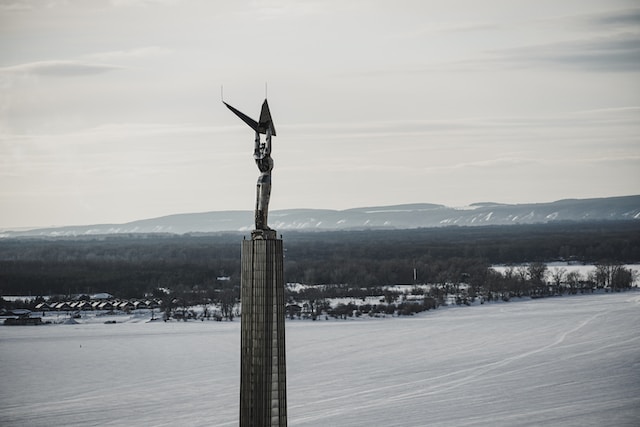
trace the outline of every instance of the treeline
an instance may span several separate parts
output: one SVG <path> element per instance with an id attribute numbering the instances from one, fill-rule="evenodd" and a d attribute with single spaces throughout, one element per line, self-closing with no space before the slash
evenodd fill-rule
<path id="1" fill-rule="evenodd" d="M 537 225 L 432 228 L 428 229 L 324 232 L 317 233 L 285 232 L 285 281 L 311 284 L 343 284 L 353 287 L 375 287 L 398 283 L 413 283 L 415 275 L 419 283 L 469 283 L 480 286 L 487 281 L 489 265 L 557 260 L 561 259 L 592 263 L 605 260 L 627 263 L 640 261 L 640 227 L 637 221 L 590 223 L 557 223 Z M 122 298 L 135 298 L 151 293 L 158 288 L 194 290 L 200 292 L 224 289 L 237 290 L 240 280 L 240 240 L 244 237 L 237 233 L 220 233 L 208 235 L 138 235 L 45 239 L 0 239 L 0 293 L 6 295 L 91 294 L 105 291 Z"/>
<path id="2" fill-rule="evenodd" d="M 464 273 L 478 280 L 491 264 L 514 264 L 560 260 L 594 263 L 602 261 L 614 261 L 622 263 L 632 263 L 640 260 L 640 224 L 636 221 L 624 222 L 578 223 L 558 223 L 530 225 L 436 228 L 409 230 L 393 230 L 310 233 L 287 233 L 286 273 L 289 281 L 311 284 L 344 283 L 362 286 L 373 286 L 396 283 L 413 283 L 415 271 L 418 281 L 436 283 L 457 282 Z"/>
<path id="3" fill-rule="evenodd" d="M 164 235 L 136 235 L 96 238 L 32 239 L 0 240 L 0 292 L 5 295 L 51 295 L 90 294 L 107 292 L 122 298 L 139 298 L 159 288 L 176 289 L 217 289 L 232 288 L 240 283 L 240 235 L 222 235 L 199 237 Z M 220 282 L 215 279 L 228 276 L 228 281 Z"/>
<path id="4" fill-rule="evenodd" d="M 324 317 L 343 318 L 366 315 L 373 317 L 390 315 L 405 316 L 433 309 L 443 305 L 467 305 L 495 301 L 509 301 L 513 298 L 529 297 L 534 298 L 602 292 L 619 292 L 629 290 L 636 278 L 634 271 L 617 262 L 605 262 L 594 264 L 594 270 L 584 276 L 576 270 L 570 271 L 562 267 L 555 267 L 550 271 L 545 263 L 534 262 L 527 265 L 511 266 L 500 272 L 490 268 L 485 269 L 485 274 L 472 280 L 469 275 L 463 274 L 461 282 L 432 283 L 428 285 L 414 285 L 409 289 L 400 290 L 397 286 L 381 288 L 361 288 L 344 285 L 326 285 L 302 287 L 298 290 L 289 290 L 288 295 L 287 316 L 292 319 L 297 318 L 308 318 L 314 320 Z M 334 298 L 351 299 L 351 301 L 332 306 L 329 301 Z M 367 303 L 367 297 L 374 297 L 374 303 Z M 356 303 L 359 298 L 362 302 Z"/>

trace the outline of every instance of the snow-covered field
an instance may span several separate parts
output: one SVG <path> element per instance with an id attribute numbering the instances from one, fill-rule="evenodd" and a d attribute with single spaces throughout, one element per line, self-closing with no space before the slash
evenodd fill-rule
<path id="1" fill-rule="evenodd" d="M 640 418 L 640 291 L 624 293 L 589 295 L 439 309 L 415 317 L 399 318 L 287 322 L 288 396 L 289 426 L 543 426 L 639 426 Z M 240 322 L 145 322 L 140 319 L 114 324 L 96 323 L 15 327 L 0 326 L 0 426 L 235 426 L 238 419 Z"/>

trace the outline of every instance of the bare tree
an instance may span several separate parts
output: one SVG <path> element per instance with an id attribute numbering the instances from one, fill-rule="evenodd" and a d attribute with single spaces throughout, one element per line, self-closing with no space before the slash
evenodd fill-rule
<path id="1" fill-rule="evenodd" d="M 238 300 L 236 293 L 233 289 L 225 289 L 220 293 L 219 300 L 222 316 L 226 318 L 230 321 L 232 321 L 234 316 L 234 308 Z"/>
<path id="2" fill-rule="evenodd" d="M 516 267 L 515 273 L 515 277 L 521 282 L 526 282 L 529 278 L 530 277 L 528 267 L 523 265 Z"/>
<path id="3" fill-rule="evenodd" d="M 621 263 L 604 261 L 595 264 L 595 270 L 593 274 L 593 277 L 598 287 L 609 288 L 613 290 L 618 290 L 631 287 L 634 280 L 634 275 L 632 270 L 626 268 Z"/>
<path id="4" fill-rule="evenodd" d="M 577 289 L 580 284 L 580 282 L 582 279 L 582 275 L 577 271 L 571 271 L 566 274 L 566 278 L 565 279 L 570 288 L 570 292 L 574 294 L 577 292 Z"/>
<path id="5" fill-rule="evenodd" d="M 547 268 L 546 264 L 539 262 L 532 262 L 527 268 L 529 278 L 533 283 L 537 285 L 541 285 L 545 283 L 547 272 Z"/>
<path id="6" fill-rule="evenodd" d="M 539 262 L 533 262 L 528 265 L 527 270 L 529 278 L 531 285 L 534 289 L 532 290 L 534 294 L 540 296 L 544 296 L 548 294 L 548 290 L 546 284 L 546 277 L 548 272 L 546 264 Z"/>
<path id="7" fill-rule="evenodd" d="M 554 267 L 550 272 L 551 278 L 554 285 L 554 292 L 557 294 L 563 294 L 561 286 L 567 274 L 567 269 L 563 267 Z"/>

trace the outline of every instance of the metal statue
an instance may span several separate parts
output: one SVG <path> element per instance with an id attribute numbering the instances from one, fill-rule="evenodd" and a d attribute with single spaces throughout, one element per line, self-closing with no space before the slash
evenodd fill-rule
<path id="1" fill-rule="evenodd" d="M 271 137 L 276 135 L 276 134 L 266 98 L 263 102 L 259 121 L 256 121 L 246 115 L 223 101 L 226 106 L 253 129 L 255 133 L 254 158 L 260 173 L 257 183 L 256 203 L 255 212 L 255 230 L 271 230 L 268 226 L 267 222 L 268 214 L 268 209 L 271 191 L 271 174 L 274 164 L 271 154 Z M 261 143 L 260 136 L 261 133 L 266 135 L 265 141 Z"/>
<path id="2" fill-rule="evenodd" d="M 255 213 L 255 228 L 258 230 L 266 230 L 270 229 L 267 224 L 268 211 L 271 189 L 271 174 L 274 164 L 271 154 L 271 128 L 268 127 L 266 133 L 265 143 L 260 143 L 260 134 L 257 130 L 255 135 L 254 158 L 257 166 L 260 171 L 260 175 L 257 182 L 256 204 Z"/>

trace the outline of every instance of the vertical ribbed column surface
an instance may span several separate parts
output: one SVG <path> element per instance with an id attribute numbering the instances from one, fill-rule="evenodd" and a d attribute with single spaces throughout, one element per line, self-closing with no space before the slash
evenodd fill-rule
<path id="1" fill-rule="evenodd" d="M 281 239 L 252 239 L 242 241 L 242 262 L 241 295 L 242 312 L 241 321 L 241 377 L 240 400 L 240 427 L 276 426 L 286 426 L 286 363 L 285 354 L 284 307 L 283 246 Z"/>

